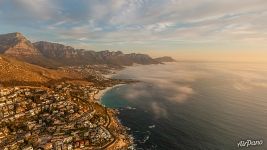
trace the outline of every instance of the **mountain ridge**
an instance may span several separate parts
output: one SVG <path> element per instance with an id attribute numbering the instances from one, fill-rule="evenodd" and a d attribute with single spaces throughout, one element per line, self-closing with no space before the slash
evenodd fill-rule
<path id="1" fill-rule="evenodd" d="M 43 41 L 32 43 L 22 34 L 18 32 L 13 33 L 3 34 L 0 35 L 0 54 L 3 54 L 15 57 L 20 60 L 30 63 L 50 68 L 64 66 L 82 65 L 89 64 L 105 64 L 119 66 L 130 66 L 136 63 L 144 65 L 151 64 L 156 64 L 163 63 L 162 59 L 152 59 L 149 55 L 145 54 L 139 54 L 135 53 L 125 54 L 120 51 L 111 51 L 107 50 L 103 51 L 96 51 L 80 49 L 76 49 L 70 46 L 67 46 L 62 44 Z"/>

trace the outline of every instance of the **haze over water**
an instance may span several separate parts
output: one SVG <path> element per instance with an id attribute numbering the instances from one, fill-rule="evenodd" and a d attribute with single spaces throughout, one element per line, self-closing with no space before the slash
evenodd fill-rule
<path id="1" fill-rule="evenodd" d="M 115 75 L 114 78 L 119 78 L 136 79 L 143 82 L 117 87 L 107 92 L 102 98 L 102 103 L 108 107 L 117 108 L 121 109 L 119 117 L 123 124 L 132 129 L 128 132 L 134 136 L 137 149 L 160 149 L 164 150 L 173 149 L 238 149 L 237 144 L 240 140 L 263 140 L 265 143 L 267 139 L 267 64 L 253 63 L 196 63 L 181 62 L 177 63 L 171 63 L 164 65 L 153 65 L 129 67 Z M 261 146 L 249 147 L 249 149 L 267 149 L 267 144 Z"/>

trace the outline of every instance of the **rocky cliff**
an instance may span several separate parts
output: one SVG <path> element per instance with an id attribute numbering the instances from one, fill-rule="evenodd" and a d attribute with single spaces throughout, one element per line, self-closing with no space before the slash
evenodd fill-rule
<path id="1" fill-rule="evenodd" d="M 120 51 L 112 52 L 107 50 L 98 52 L 94 51 L 90 51 L 81 49 L 76 49 L 70 46 L 66 46 L 61 44 L 42 41 L 34 43 L 32 43 L 25 37 L 20 33 L 16 32 L 17 33 L 12 33 L 0 35 L 0 54 L 3 54 L 16 57 L 18 59 L 34 64 L 47 67 L 56 67 L 70 65 L 100 64 L 104 64 L 120 66 L 126 66 L 133 65 L 134 63 L 146 65 L 144 64 L 155 64 L 160 63 L 167 60 L 171 60 L 171 58 L 152 59 L 149 55 L 132 53 L 130 54 L 125 54 Z"/>
<path id="2" fill-rule="evenodd" d="M 39 51 L 33 46 L 31 42 L 24 37 L 21 33 L 15 32 L 17 33 L 12 33 L 1 35 L 0 36 L 0 53 L 3 53 L 15 56 L 19 56 L 23 55 L 34 56 L 40 55 Z"/>
<path id="3" fill-rule="evenodd" d="M 149 56 L 145 54 L 137 54 L 133 53 L 129 54 L 125 54 L 120 51 L 113 52 L 108 50 L 97 52 L 93 51 L 89 51 L 81 49 L 73 49 L 75 48 L 69 46 L 65 46 L 61 44 L 48 42 L 40 41 L 42 42 L 38 42 L 34 43 L 34 45 L 42 54 L 44 56 L 51 59 L 60 61 L 64 62 L 69 65 L 80 64 L 102 64 L 119 65 L 124 66 L 131 65 L 135 63 L 142 64 L 152 64 L 159 63 L 153 59 Z"/>

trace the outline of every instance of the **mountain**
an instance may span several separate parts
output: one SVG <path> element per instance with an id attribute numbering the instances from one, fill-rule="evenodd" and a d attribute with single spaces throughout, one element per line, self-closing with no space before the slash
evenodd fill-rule
<path id="1" fill-rule="evenodd" d="M 33 46 L 31 42 L 24 37 L 21 33 L 15 32 L 17 33 L 12 33 L 1 35 L 0 36 L 0 53 L 4 53 L 9 55 L 18 56 L 36 56 L 40 55 L 39 51 Z"/>
<path id="2" fill-rule="evenodd" d="M 74 74 L 67 73 L 62 70 L 56 70 L 48 69 L 35 65 L 20 61 L 9 56 L 1 55 L 0 56 L 0 75 L 1 81 L 0 79 L 0 84 L 9 85 L 14 85 L 24 83 L 46 83 L 53 80 L 57 80 L 69 78 L 70 79 L 77 76 L 78 75 Z"/>
<path id="3" fill-rule="evenodd" d="M 52 68 L 60 66 L 62 64 L 60 64 L 56 61 L 49 59 L 45 58 L 39 50 L 24 36 L 20 33 L 16 32 L 15 33 L 11 33 L 5 34 L 0 35 L 0 54 L 3 54 L 12 57 L 16 58 L 18 60 L 24 61 L 29 63 L 43 66 L 48 68 Z"/>
<path id="4" fill-rule="evenodd" d="M 115 52 L 111 52 L 107 50 L 98 52 L 93 51 L 89 51 L 81 49 L 74 49 L 73 47 L 67 46 L 61 44 L 42 41 L 33 44 L 41 53 L 44 57 L 51 59 L 56 60 L 67 65 L 71 65 L 92 64 L 105 64 L 114 65 L 127 66 L 135 64 L 133 63 L 144 64 L 154 64 L 159 63 L 153 59 L 149 56 L 145 54 L 137 54 L 133 53 L 129 54 L 125 54 L 120 51 Z"/>
<path id="5" fill-rule="evenodd" d="M 171 57 L 167 56 L 163 56 L 165 57 L 160 57 L 153 59 L 159 62 L 175 62 L 176 60 Z"/>
<path id="6" fill-rule="evenodd" d="M 49 68 L 53 68 L 63 66 L 67 66 L 93 64 L 105 64 L 119 66 L 129 66 L 135 64 L 135 63 L 144 65 L 149 64 L 157 64 L 163 62 L 167 60 L 168 61 L 172 60 L 172 58 L 168 58 L 166 57 L 154 59 L 148 55 L 144 54 L 135 54 L 137 53 L 125 54 L 120 51 L 112 52 L 107 50 L 98 52 L 89 50 L 80 49 L 76 49 L 70 46 L 66 46 L 61 44 L 43 41 L 32 43 L 24 36 L 20 33 L 16 32 L 17 33 L 12 33 L 0 35 L 0 54 L 2 54 L 15 57 L 20 60 L 25 61 L 29 63 L 38 65 Z"/>

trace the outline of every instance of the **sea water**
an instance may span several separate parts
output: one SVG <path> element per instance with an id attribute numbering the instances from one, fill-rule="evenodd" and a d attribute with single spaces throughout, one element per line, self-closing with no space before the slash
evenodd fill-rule
<path id="1" fill-rule="evenodd" d="M 267 149 L 267 64 L 255 63 L 199 63 L 180 62 L 176 63 L 170 63 L 163 65 L 153 65 L 129 67 L 117 73 L 113 78 L 128 79 L 135 79 L 141 82 L 116 87 L 110 90 L 101 98 L 101 102 L 106 106 L 112 108 L 116 108 L 120 110 L 119 118 L 123 125 L 130 128 L 129 134 L 133 135 L 136 149 L 157 149 L 161 150 L 196 149 L 206 150 L 210 149 L 229 150 L 243 148 L 237 143 L 248 140 L 261 140 L 263 143 L 259 145 L 251 145 L 246 148 L 251 149 Z"/>

